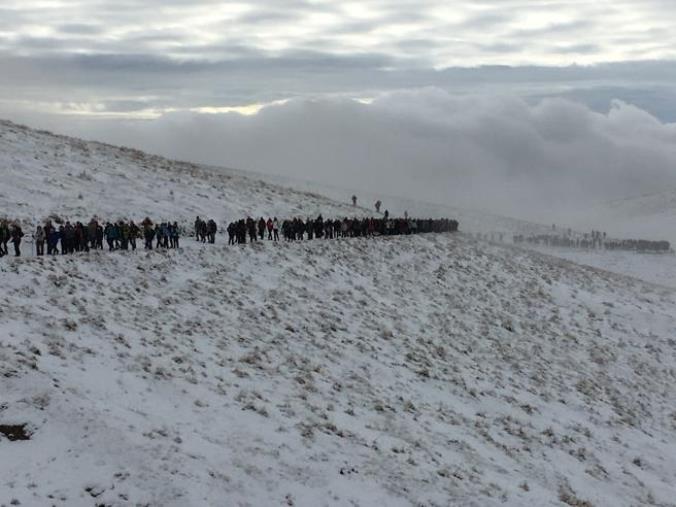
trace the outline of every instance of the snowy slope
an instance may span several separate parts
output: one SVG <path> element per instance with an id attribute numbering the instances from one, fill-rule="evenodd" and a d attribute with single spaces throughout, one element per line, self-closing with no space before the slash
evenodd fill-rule
<path id="1" fill-rule="evenodd" d="M 632 196 L 622 199 L 601 203 L 583 212 L 580 217 L 575 218 L 577 223 L 598 223 L 597 229 L 603 227 L 615 236 L 634 238 L 656 238 L 665 239 L 676 244 L 676 189 L 666 189 L 662 192 L 637 196 Z"/>
<path id="2" fill-rule="evenodd" d="M 562 248 L 528 245 L 527 248 L 577 263 L 637 278 L 654 284 L 661 285 L 676 289 L 676 254 L 646 254 L 627 251 L 614 251 L 592 250 L 569 248 Z"/>
<path id="3" fill-rule="evenodd" d="M 0 259 L 0 426 L 26 424 L 31 440 L 0 440 L 0 505 L 116 506 L 299 505 L 591 505 L 595 506 L 676 505 L 676 296 L 672 290 L 528 251 L 476 241 L 464 234 L 231 247 L 203 245 L 186 238 L 180 251 L 90 254 L 53 258 Z M 196 213 L 226 220 L 243 214 L 351 214 L 353 209 L 316 195 L 295 191 L 237 173 L 173 162 L 132 151 L 29 131 L 10 124 L 0 124 L 0 209 L 25 220 L 55 212 L 72 217 L 117 213 L 191 220 Z"/>
<path id="4" fill-rule="evenodd" d="M 672 505 L 676 496 L 676 341 L 676 301 L 673 292 L 536 254 L 478 243 L 462 236 L 441 235 L 373 241 L 357 240 L 221 248 L 188 243 L 182 252 L 89 255 L 52 259 L 25 259 L 0 263 L 5 290 L 0 297 L 1 424 L 27 423 L 34 433 L 31 441 L 0 441 L 0 498 L 26 505 L 238 505 L 557 505 L 574 498 L 596 505 Z"/>
<path id="5" fill-rule="evenodd" d="M 376 215 L 374 205 L 379 199 L 382 203 L 382 212 L 387 209 L 393 216 L 404 216 L 405 211 L 411 216 L 437 218 L 453 217 L 459 220 L 462 230 L 473 233 L 488 234 L 502 232 L 509 235 L 514 234 L 538 234 L 550 232 L 550 224 L 544 225 L 540 223 L 503 216 L 481 210 L 466 209 L 457 206 L 434 203 L 398 196 L 374 193 L 354 188 L 343 188 L 311 181 L 307 181 L 286 177 L 249 172 L 248 174 L 267 182 L 326 196 L 340 202 L 349 202 L 352 195 L 357 195 L 360 205 L 367 209 L 369 213 Z"/>
<path id="6" fill-rule="evenodd" d="M 363 212 L 312 193 L 296 191 L 249 177 L 240 172 L 169 160 L 134 150 L 40 132 L 0 120 L 0 214 L 34 223 L 53 213 L 71 219 L 88 220 L 94 214 L 107 219 L 152 217 L 159 220 L 168 219 L 192 223 L 197 215 L 214 217 L 221 225 L 249 214 L 271 216 L 316 216 L 320 211 L 332 216 L 354 215 Z"/>
<path id="7" fill-rule="evenodd" d="M 557 234 L 569 227 L 578 234 L 595 230 L 607 230 L 613 237 L 621 238 L 668 239 L 676 246 L 676 193 L 665 192 L 659 199 L 653 195 L 651 203 L 647 204 L 648 197 L 630 199 L 603 204 L 579 214 L 572 214 L 566 224 L 557 224 L 557 229 L 552 232 L 551 225 L 502 216 L 479 210 L 472 210 L 419 201 L 398 196 L 377 195 L 357 190 L 350 190 L 316 183 L 266 175 L 256 173 L 256 177 L 271 183 L 297 188 L 328 196 L 338 201 L 347 201 L 352 194 L 357 194 L 363 206 L 371 206 L 378 200 L 395 215 L 402 216 L 406 210 L 411 216 L 428 217 L 454 217 L 459 220 L 461 230 L 471 234 L 507 243 L 511 242 L 513 235 L 546 235 Z M 527 248 L 599 269 L 630 276 L 652 283 L 676 288 L 676 255 L 645 255 L 632 252 L 589 251 L 570 248 L 555 248 L 522 244 L 522 248 Z"/>

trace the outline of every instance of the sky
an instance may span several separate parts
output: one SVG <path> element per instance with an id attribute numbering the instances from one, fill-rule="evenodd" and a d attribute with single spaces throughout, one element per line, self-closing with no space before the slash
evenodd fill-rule
<path id="1" fill-rule="evenodd" d="M 481 203 L 507 214 L 533 213 L 512 204 L 522 194 L 541 196 L 543 203 L 568 202 L 574 194 L 589 203 L 676 185 L 673 126 L 676 121 L 676 40 L 674 3 L 664 0 L 520 0 L 390 1 L 262 0 L 254 3 L 200 0 L 2 0 L 0 14 L 0 117 L 73 135 L 124 144 L 183 159 L 376 190 L 386 185 L 389 192 L 443 202 Z M 460 196 L 457 182 L 469 189 Z M 483 191 L 493 181 L 494 192 Z"/>

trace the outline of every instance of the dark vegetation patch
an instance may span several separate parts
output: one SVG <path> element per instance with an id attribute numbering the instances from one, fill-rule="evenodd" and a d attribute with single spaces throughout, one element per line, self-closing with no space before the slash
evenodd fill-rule
<path id="1" fill-rule="evenodd" d="M 8 425 L 0 424 L 0 434 L 4 436 L 11 441 L 31 440 L 31 434 L 28 430 L 26 424 L 16 425 Z"/>

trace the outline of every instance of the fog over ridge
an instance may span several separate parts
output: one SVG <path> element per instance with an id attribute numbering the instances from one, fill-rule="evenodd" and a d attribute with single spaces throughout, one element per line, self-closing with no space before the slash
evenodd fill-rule
<path id="1" fill-rule="evenodd" d="M 170 157 L 312 181 L 358 190 L 362 189 L 441 203 L 480 208 L 521 217 L 564 215 L 570 210 L 608 200 L 661 191 L 676 186 L 676 125 L 663 122 L 637 107 L 616 100 L 606 113 L 595 112 L 583 105 L 564 99 L 544 99 L 534 104 L 517 97 L 456 96 L 436 88 L 384 93 L 369 104 L 341 98 L 299 99 L 267 107 L 253 115 L 228 114 L 170 113 L 149 121 L 95 120 L 69 120 L 67 130 L 70 134 L 127 145 Z"/>

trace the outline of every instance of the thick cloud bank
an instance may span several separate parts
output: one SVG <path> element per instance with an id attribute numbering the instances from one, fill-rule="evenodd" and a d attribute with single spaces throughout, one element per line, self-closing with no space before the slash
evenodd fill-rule
<path id="1" fill-rule="evenodd" d="M 519 98 L 458 97 L 435 88 L 386 94 L 369 104 L 337 99 L 299 100 L 265 108 L 255 115 L 223 114 L 169 114 L 153 121 L 130 123 L 102 121 L 70 126 L 71 133 L 133 146 L 172 157 L 304 179 L 345 187 L 423 199 L 445 204 L 483 208 L 522 217 L 553 218 L 596 202 L 657 191 L 676 184 L 676 125 L 663 123 L 636 107 L 617 102 L 605 113 L 598 113 L 576 103 L 560 99 L 547 99 L 532 105 Z"/>

